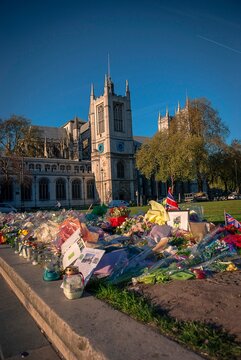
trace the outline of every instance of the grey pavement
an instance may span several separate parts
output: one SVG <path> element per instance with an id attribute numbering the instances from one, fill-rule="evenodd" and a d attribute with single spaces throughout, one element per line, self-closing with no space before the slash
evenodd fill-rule
<path id="1" fill-rule="evenodd" d="M 30 360 L 60 360 L 60 358 L 50 344 L 35 322 L 6 283 L 0 275 L 0 359 L 16 360 L 19 359 L 26 358 Z"/>
<path id="2" fill-rule="evenodd" d="M 101 359 L 120 360 L 126 359 L 131 360 L 199 360 L 203 358 L 156 332 L 148 326 L 144 325 L 113 309 L 105 303 L 85 292 L 80 299 L 69 300 L 64 296 L 63 291 L 60 287 L 61 281 L 46 282 L 42 279 L 43 271 L 39 266 L 34 266 L 14 253 L 13 249 L 6 246 L 0 246 L 0 273 L 11 288 L 24 305 L 54 346 L 66 360 L 97 360 Z M 31 336 L 36 338 L 36 345 L 39 340 L 37 334 Z M 28 348 L 27 343 L 24 343 L 23 350 Z M 7 316 L 5 316 L 5 328 L 7 325 Z"/>

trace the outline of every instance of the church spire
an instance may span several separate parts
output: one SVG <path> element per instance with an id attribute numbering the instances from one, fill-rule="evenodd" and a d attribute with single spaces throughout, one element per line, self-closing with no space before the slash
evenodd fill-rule
<path id="1" fill-rule="evenodd" d="M 161 129 L 161 114 L 159 110 L 158 117 L 158 131 L 162 130 Z"/>
<path id="2" fill-rule="evenodd" d="M 104 87 L 104 93 L 108 93 L 108 79 L 107 74 L 105 74 Z"/>
<path id="3" fill-rule="evenodd" d="M 180 111 L 180 102 L 178 100 L 178 105 L 177 112 L 179 115 Z"/>
<path id="4" fill-rule="evenodd" d="M 126 95 L 129 91 L 129 84 L 127 79 L 126 82 Z"/>
<path id="5" fill-rule="evenodd" d="M 110 93 L 114 95 L 114 85 L 111 79 L 108 75 L 105 74 L 104 92 L 106 92 Z"/>
<path id="6" fill-rule="evenodd" d="M 45 136 L 44 147 L 44 157 L 47 158 L 48 158 L 47 143 L 47 139 Z"/>
<path id="7" fill-rule="evenodd" d="M 185 107 L 188 108 L 189 108 L 190 102 L 190 101 L 187 95 L 186 96 L 186 102 Z"/>
<path id="8" fill-rule="evenodd" d="M 94 86 L 92 82 L 91 84 L 91 92 L 90 97 L 93 99 L 95 99 L 94 90 Z"/>
<path id="9" fill-rule="evenodd" d="M 111 78 L 110 73 L 110 57 L 108 52 L 108 67 L 107 72 L 108 80 L 112 79 Z"/>
<path id="10" fill-rule="evenodd" d="M 169 113 L 168 106 L 166 106 L 166 117 L 169 117 Z"/>

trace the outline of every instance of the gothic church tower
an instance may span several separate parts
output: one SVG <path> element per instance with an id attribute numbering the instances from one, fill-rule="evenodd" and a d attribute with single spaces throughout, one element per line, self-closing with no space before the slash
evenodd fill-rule
<path id="1" fill-rule="evenodd" d="M 114 85 L 109 75 L 105 79 L 103 96 L 95 97 L 93 84 L 91 88 L 89 117 L 91 132 L 91 161 L 92 171 L 95 176 L 97 197 L 102 202 L 107 203 L 113 199 L 134 200 L 134 179 L 135 175 L 134 158 L 134 145 L 132 129 L 132 120 L 130 94 L 128 82 L 126 80 L 126 89 L 125 96 L 116 95 L 114 92 Z"/>

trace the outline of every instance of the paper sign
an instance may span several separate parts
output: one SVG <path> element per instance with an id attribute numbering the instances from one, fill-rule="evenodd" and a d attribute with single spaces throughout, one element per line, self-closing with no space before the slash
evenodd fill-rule
<path id="1" fill-rule="evenodd" d="M 84 247 L 81 251 L 80 255 L 77 259 L 73 265 L 78 266 L 79 270 L 83 275 L 85 280 L 85 286 L 88 281 L 97 265 L 104 254 L 105 252 L 104 250 L 96 249 L 95 249 Z"/>
<path id="2" fill-rule="evenodd" d="M 77 242 L 76 242 L 70 246 L 66 251 L 63 257 L 63 269 L 64 269 L 69 266 L 80 256 L 81 252 L 80 248 Z"/>
<path id="3" fill-rule="evenodd" d="M 64 242 L 61 246 L 61 253 L 64 254 L 69 247 L 77 241 L 80 237 L 80 228 L 79 228 Z"/>

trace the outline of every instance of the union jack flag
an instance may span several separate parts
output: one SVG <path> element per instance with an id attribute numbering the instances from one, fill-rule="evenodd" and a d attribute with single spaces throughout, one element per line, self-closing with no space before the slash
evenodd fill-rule
<path id="1" fill-rule="evenodd" d="M 167 196 L 166 201 L 166 210 L 179 210 L 179 209 L 178 205 L 173 196 L 171 191 L 171 187 L 170 189 L 169 187 Z"/>
<path id="2" fill-rule="evenodd" d="M 225 224 L 228 225 L 233 225 L 237 228 L 241 228 L 241 223 L 238 221 L 233 217 L 229 214 L 225 212 Z"/>

